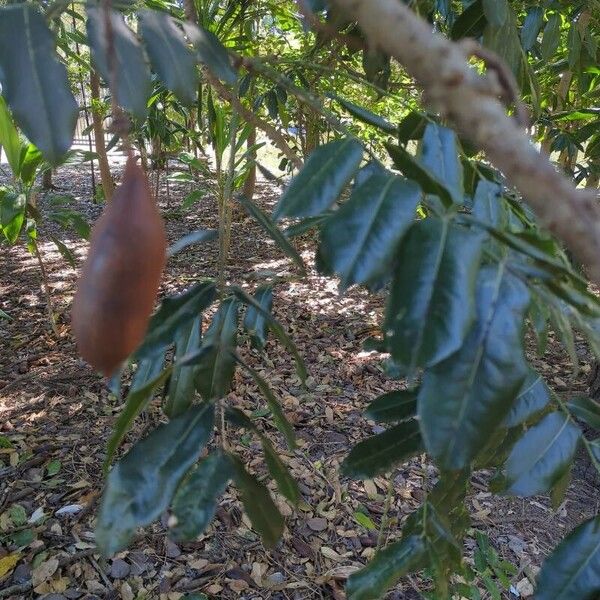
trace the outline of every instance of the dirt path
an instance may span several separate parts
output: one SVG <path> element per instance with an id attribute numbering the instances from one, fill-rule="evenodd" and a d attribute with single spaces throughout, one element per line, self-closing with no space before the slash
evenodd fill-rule
<path id="1" fill-rule="evenodd" d="M 280 496 L 275 496 L 288 524 L 284 538 L 273 552 L 266 552 L 242 512 L 233 487 L 223 496 L 216 519 L 201 540 L 178 547 L 166 539 L 165 519 L 141 533 L 134 546 L 108 562 L 93 555 L 94 501 L 102 485 L 101 470 L 107 436 L 121 407 L 98 376 L 77 357 L 67 321 L 76 275 L 50 243 L 41 244 L 59 323 L 58 340 L 49 331 L 37 264 L 22 248 L 3 246 L 0 255 L 0 308 L 13 317 L 13 321 L 0 320 L 0 441 L 8 439 L 12 447 L 0 448 L 0 574 L 3 559 L 19 551 L 17 568 L 0 577 L 0 591 L 14 585 L 13 598 L 44 597 L 54 600 L 82 598 L 160 598 L 175 600 L 199 591 L 218 598 L 342 598 L 346 576 L 374 554 L 388 488 L 385 477 L 362 483 L 339 478 L 338 466 L 354 442 L 380 430 L 361 416 L 365 405 L 376 396 L 399 385 L 383 376 L 378 355 L 361 352 L 362 341 L 373 333 L 383 308 L 383 297 L 369 296 L 358 289 L 340 298 L 335 281 L 318 276 L 313 270 L 303 282 L 288 281 L 276 287 L 274 313 L 295 340 L 309 368 L 308 390 L 301 387 L 288 354 L 273 341 L 268 342 L 265 357 L 247 349 L 247 356 L 279 395 L 301 441 L 298 451 L 287 452 L 279 434 L 263 422 L 300 485 L 304 500 L 295 513 Z M 540 562 L 567 530 L 597 511 L 600 493 L 586 481 L 575 478 L 562 507 L 554 513 L 545 498 L 520 499 L 494 498 L 486 490 L 484 473 L 474 477 L 475 493 L 469 498 L 474 528 L 466 542 L 467 550 L 474 550 L 475 529 L 490 535 L 497 553 L 518 568 L 512 582 L 525 598 Z M 251 289 L 266 272 L 288 277 L 293 268 L 249 218 L 237 212 L 234 223 L 230 279 Z M 429 486 L 435 479 L 435 469 L 417 458 L 394 472 L 394 494 L 381 542 L 397 536 L 403 519 L 421 503 L 424 480 Z M 170 262 L 161 293 L 185 289 L 198 277 L 215 276 L 217 248 L 214 241 L 179 254 Z M 185 212 L 176 198 L 186 191 L 170 185 L 174 199 L 165 214 L 171 242 L 196 228 L 216 228 L 215 198 L 207 197 Z M 547 355 L 535 365 L 561 395 L 585 391 L 585 364 L 577 377 L 560 347 L 551 338 Z M 101 209 L 90 203 L 91 193 L 86 172 L 60 170 L 54 181 L 62 190 L 76 195 L 75 205 L 93 220 Z M 238 372 L 229 402 L 248 411 L 261 411 L 264 402 L 252 382 Z M 235 435 L 231 441 L 257 474 L 266 473 L 256 441 Z M 161 416 L 157 402 L 136 423 L 126 446 L 154 425 Z M 418 598 L 417 579 L 405 581 L 389 597 L 400 599 Z M 263 183 L 256 200 L 266 209 L 275 201 L 277 190 Z M 81 260 L 86 246 L 57 231 Z M 314 246 L 309 236 L 298 243 L 308 262 Z"/>

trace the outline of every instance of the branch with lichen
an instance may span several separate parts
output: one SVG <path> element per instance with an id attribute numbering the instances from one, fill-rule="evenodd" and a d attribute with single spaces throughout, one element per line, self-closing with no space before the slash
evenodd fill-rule
<path id="1" fill-rule="evenodd" d="M 482 75 L 469 65 L 468 57 L 473 54 L 473 42 L 455 43 L 433 31 L 431 27 L 403 3 L 396 0 L 332 0 L 348 18 L 356 20 L 372 48 L 381 50 L 397 59 L 423 89 L 425 102 L 487 154 L 488 158 L 504 175 L 509 183 L 515 187 L 536 213 L 541 223 L 565 243 L 579 260 L 587 266 L 592 279 L 600 284 L 600 206 L 594 192 L 576 188 L 572 181 L 560 174 L 550 162 L 547 156 L 539 152 L 517 120 L 509 117 L 501 99 L 505 91 L 495 71 L 491 70 Z"/>

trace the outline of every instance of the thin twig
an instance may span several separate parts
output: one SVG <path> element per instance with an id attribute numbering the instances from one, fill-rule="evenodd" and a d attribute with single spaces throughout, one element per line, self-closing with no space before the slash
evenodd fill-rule
<path id="1" fill-rule="evenodd" d="M 33 245 L 34 251 L 40 270 L 42 278 L 42 285 L 45 293 L 47 309 L 50 325 L 55 336 L 58 337 L 59 335 L 52 304 L 51 293 L 47 274 L 38 245 L 34 240 Z"/>

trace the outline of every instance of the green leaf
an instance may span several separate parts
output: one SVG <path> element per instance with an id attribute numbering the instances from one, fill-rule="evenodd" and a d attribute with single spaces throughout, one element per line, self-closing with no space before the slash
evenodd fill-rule
<path id="1" fill-rule="evenodd" d="M 241 410 L 234 408 L 228 408 L 226 414 L 227 418 L 236 426 L 245 428 L 251 431 L 258 436 L 261 442 L 269 471 L 271 475 L 276 482 L 279 490 L 289 501 L 295 505 L 297 504 L 300 496 L 297 484 L 270 441 Z"/>
<path id="2" fill-rule="evenodd" d="M 569 401 L 567 405 L 571 413 L 595 429 L 600 429 L 600 405 L 590 398 L 579 396 L 581 397 L 576 397 Z"/>
<path id="3" fill-rule="evenodd" d="M 21 156 L 20 173 L 19 175 L 22 182 L 26 185 L 30 185 L 34 182 L 37 172 L 37 170 L 43 161 L 43 156 L 39 149 L 34 144 L 25 144 L 22 149 Z"/>
<path id="4" fill-rule="evenodd" d="M 130 391 L 125 402 L 125 406 L 121 412 L 114 425 L 112 433 L 107 444 L 107 455 L 104 462 L 103 467 L 105 473 L 107 472 L 116 451 L 136 417 L 141 413 L 152 399 L 152 394 L 155 388 L 165 382 L 171 373 L 171 366 L 156 376 L 144 385 Z"/>
<path id="5" fill-rule="evenodd" d="M 25 221 L 26 200 L 25 194 L 19 194 L 11 189 L 4 189 L 0 188 L 0 227 L 9 244 L 14 244 L 18 238 Z"/>
<path id="6" fill-rule="evenodd" d="M 76 264 L 75 257 L 72 251 L 59 239 L 52 235 L 49 235 L 50 238 L 57 248 L 61 255 L 68 263 L 72 268 L 76 268 Z"/>
<path id="7" fill-rule="evenodd" d="M 551 502 L 553 510 L 557 511 L 561 505 L 565 500 L 567 492 L 572 480 L 571 468 L 568 468 L 560 479 L 555 483 L 550 492 L 551 498 Z"/>
<path id="8" fill-rule="evenodd" d="M 422 138 L 426 126 L 428 122 L 427 116 L 419 112 L 410 111 L 407 116 L 403 118 L 398 127 L 398 140 L 401 144 L 405 144 L 411 140 L 418 140 Z"/>
<path id="9" fill-rule="evenodd" d="M 152 66 L 165 86 L 171 91 L 186 105 L 192 105 L 195 100 L 198 88 L 198 75 L 193 54 L 188 47 L 182 32 L 168 14 L 155 10 L 142 10 L 140 14 L 140 29 Z"/>
<path id="10" fill-rule="evenodd" d="M 569 29 L 567 46 L 568 48 L 568 61 L 569 69 L 574 70 L 581 57 L 582 41 L 577 22 L 572 22 Z"/>
<path id="11" fill-rule="evenodd" d="M 0 95 L 0 145 L 4 151 L 14 176 L 18 178 L 20 167 L 21 141 L 17 130 L 13 123 L 4 98 Z M 0 56 L 0 66 L 2 63 L 1 54 Z"/>
<path id="12" fill-rule="evenodd" d="M 502 186 L 495 182 L 483 179 L 477 185 L 472 212 L 473 216 L 482 222 L 486 223 L 495 228 L 502 229 L 506 226 L 507 218 L 507 208 L 502 193 Z"/>
<path id="13" fill-rule="evenodd" d="M 264 544 L 267 548 L 273 548 L 281 536 L 284 528 L 284 520 L 277 507 L 274 503 L 267 488 L 246 470 L 238 456 L 230 454 L 230 458 L 234 466 L 234 477 L 236 484 L 240 490 L 242 502 L 253 526 L 261 536 Z"/>
<path id="14" fill-rule="evenodd" d="M 483 5 L 483 11 L 487 20 L 491 25 L 499 27 L 503 25 L 508 16 L 508 5 L 506 0 L 483 0 L 482 7 Z"/>
<path id="15" fill-rule="evenodd" d="M 365 123 L 371 125 L 388 133 L 396 133 L 397 127 L 382 117 L 356 104 L 334 94 L 329 95 L 333 98 L 353 116 Z"/>
<path id="16" fill-rule="evenodd" d="M 151 84 L 150 73 L 140 44 L 134 34 L 125 23 L 122 14 L 115 10 L 110 11 L 110 21 L 112 25 L 114 56 L 114 72 L 111 71 L 104 11 L 103 7 L 87 6 L 87 32 L 94 64 L 105 81 L 109 82 L 111 90 L 115 93 L 118 104 L 130 112 L 141 121 L 145 119 L 147 112 L 147 101 L 151 91 Z"/>
<path id="17" fill-rule="evenodd" d="M 514 10 L 508 5 L 507 12 L 507 17 L 502 25 L 498 27 L 488 24 L 485 29 L 482 42 L 485 47 L 497 53 L 508 65 L 519 83 L 523 81 L 524 70 L 526 63 L 517 27 L 517 20 Z"/>
<path id="18" fill-rule="evenodd" d="M 523 48 L 527 53 L 535 44 L 543 23 L 544 12 L 543 8 L 539 7 L 533 7 L 528 10 L 521 32 L 521 41 Z"/>
<path id="19" fill-rule="evenodd" d="M 544 30 L 541 45 L 541 55 L 544 60 L 549 60 L 554 55 L 558 48 L 560 43 L 560 33 L 561 19 L 560 14 L 554 13 L 549 18 L 544 28 Z"/>
<path id="20" fill-rule="evenodd" d="M 311 230 L 320 226 L 332 213 L 332 211 L 327 211 L 324 213 L 315 217 L 310 217 L 300 220 L 286 228 L 283 232 L 284 236 L 289 239 L 302 235 Z"/>
<path id="21" fill-rule="evenodd" d="M 547 415 L 538 423 L 529 429 L 515 445 L 505 465 L 504 472 L 504 491 L 508 494 L 522 496 L 532 496 L 547 492 L 558 483 L 569 469 L 577 448 L 581 435 L 579 429 L 568 417 L 561 413 L 555 412 Z"/>
<path id="22" fill-rule="evenodd" d="M 383 550 L 377 553 L 371 562 L 364 568 L 353 574 L 349 577 L 346 589 L 348 600 L 376 600 L 384 596 L 385 592 L 406 575 L 422 568 L 426 560 L 426 551 L 423 539 L 417 535 L 413 535 L 390 545 Z"/>
<path id="23" fill-rule="evenodd" d="M 290 449 L 296 448 L 296 442 L 294 430 L 285 416 L 280 404 L 267 382 L 259 373 L 247 364 L 237 355 L 233 352 L 233 358 L 248 372 L 255 382 L 264 396 L 267 402 L 277 428 L 284 436 Z"/>
<path id="24" fill-rule="evenodd" d="M 514 401 L 509 412 L 504 421 L 504 426 L 509 428 L 514 427 L 523 423 L 542 410 L 550 403 L 551 397 L 551 393 L 542 377 L 532 369 L 529 369 L 528 373 L 525 379 L 517 397 Z"/>
<path id="25" fill-rule="evenodd" d="M 216 296 L 216 287 L 213 281 L 208 280 L 195 285 L 187 291 L 175 296 L 168 297 L 163 300 L 158 310 L 151 318 L 147 334 L 142 344 L 135 354 L 139 358 L 149 357 L 166 346 L 173 343 L 179 329 L 194 319 L 212 304 Z"/>
<path id="26" fill-rule="evenodd" d="M 230 85 L 234 85 L 237 79 L 237 75 L 231 64 L 227 50 L 213 33 L 191 22 L 184 22 L 182 25 L 186 35 L 196 50 L 199 60 L 207 66 L 213 74 Z"/>
<path id="27" fill-rule="evenodd" d="M 377 526 L 369 516 L 362 512 L 357 511 L 353 513 L 354 520 L 360 525 L 370 531 L 377 531 Z"/>
<path id="28" fill-rule="evenodd" d="M 418 183 L 422 190 L 426 193 L 438 196 L 446 207 L 452 206 L 453 201 L 453 197 L 451 193 L 445 186 L 434 174 L 418 161 L 416 157 L 407 152 L 404 148 L 385 142 L 385 146 L 397 169 L 401 171 L 406 177 Z"/>
<path id="29" fill-rule="evenodd" d="M 27 514 L 25 510 L 22 506 L 18 504 L 13 504 L 10 508 L 8 512 L 10 518 L 13 525 L 17 526 L 21 526 L 27 523 Z"/>
<path id="30" fill-rule="evenodd" d="M 585 522 L 573 530 L 556 548 L 551 556 L 547 558 L 543 565 L 539 576 L 536 594 L 536 600 L 593 600 L 600 592 L 600 515 Z"/>
<path id="31" fill-rule="evenodd" d="M 436 218 L 429 218 L 418 222 L 411 228 L 403 241 L 397 256 L 397 267 L 387 305 L 383 329 L 386 337 L 386 343 L 395 361 L 405 366 L 411 371 L 420 366 L 432 366 L 455 352 L 460 348 L 474 317 L 473 299 L 476 277 L 480 262 L 481 238 L 467 230 Z"/>
<path id="32" fill-rule="evenodd" d="M 185 541 L 192 540 L 204 532 L 214 517 L 217 500 L 224 492 L 230 479 L 232 479 L 234 472 L 233 466 L 228 455 L 217 449 L 203 460 L 190 471 L 177 490 L 172 505 L 172 512 L 177 520 L 177 524 L 171 527 L 170 534 L 175 540 Z"/>
<path id="33" fill-rule="evenodd" d="M 214 315 L 210 326 L 206 332 L 203 344 L 212 347 L 211 351 L 204 355 L 197 364 L 196 379 L 196 388 L 206 401 L 224 397 L 229 392 L 235 369 L 235 360 L 231 354 L 237 346 L 238 308 L 237 300 L 230 298 L 223 301 Z"/>
<path id="34" fill-rule="evenodd" d="M 270 312 L 264 310 L 262 306 L 251 296 L 238 286 L 233 286 L 232 291 L 239 300 L 248 306 L 252 306 L 263 315 L 269 324 L 270 329 L 280 342 L 292 355 L 295 361 L 296 367 L 296 371 L 303 384 L 307 377 L 307 373 L 305 364 L 294 343 L 277 320 L 272 316 Z"/>
<path id="35" fill-rule="evenodd" d="M 126 456 L 117 463 L 108 476 L 96 527 L 96 544 L 104 555 L 111 555 L 127 546 L 138 527 L 147 525 L 159 517 L 168 506 L 180 482 L 191 465 L 195 463 L 213 431 L 214 407 L 210 402 L 190 410 L 166 424 L 160 425 L 145 438 L 133 446 Z"/>
<path id="36" fill-rule="evenodd" d="M 292 181 L 282 196 L 273 213 L 273 219 L 276 221 L 284 217 L 308 217 L 318 215 L 332 206 L 355 174 L 362 160 L 363 150 L 359 142 L 351 138 L 346 138 L 333 141 L 316 149 L 310 156 L 302 169 Z"/>
<path id="37" fill-rule="evenodd" d="M 44 18 L 33 4 L 20 4 L 0 8 L 0 70 L 2 74 L 3 95 L 16 121 L 28 139 L 40 149 L 49 162 L 56 164 L 70 148 L 78 114 L 77 104 L 70 89 L 65 66 L 57 59 L 54 36 L 49 29 Z"/>
<path id="38" fill-rule="evenodd" d="M 460 350 L 425 373 L 418 397 L 418 410 L 425 447 L 443 470 L 461 470 L 466 468 L 484 446 L 490 436 L 505 418 L 527 374 L 523 348 L 523 323 L 529 302 L 529 294 L 526 286 L 513 276 L 507 274 L 503 266 L 496 268 L 487 265 L 481 270 L 476 293 L 477 315 L 476 321 Z"/>
<path id="39" fill-rule="evenodd" d="M 378 282 L 388 271 L 401 239 L 413 222 L 417 205 L 421 197 L 419 186 L 392 175 L 373 175 L 353 190 L 351 197 L 322 225 L 319 257 L 328 272 L 333 272 L 340 276 L 340 287 L 344 289 L 354 284 Z"/>
<path id="40" fill-rule="evenodd" d="M 268 322 L 264 314 L 264 312 L 270 313 L 272 308 L 273 300 L 273 290 L 271 285 L 263 285 L 256 289 L 254 296 L 257 303 L 263 308 L 263 312 L 259 311 L 252 305 L 247 307 L 244 319 L 244 328 L 249 335 L 255 348 L 262 350 L 265 346 L 268 328 Z"/>
<path id="41" fill-rule="evenodd" d="M 467 37 L 476 39 L 481 37 L 487 24 L 487 20 L 483 8 L 482 0 L 476 0 L 466 9 L 465 9 L 457 19 L 451 29 L 451 39 L 456 40 Z"/>
<path id="42" fill-rule="evenodd" d="M 195 395 L 195 381 L 197 374 L 197 369 L 196 365 L 186 366 L 181 366 L 175 363 L 169 385 L 167 402 L 165 406 L 165 412 L 170 419 L 179 415 L 189 409 L 193 402 Z M 201 347 L 201 336 L 202 318 L 200 314 L 185 327 L 181 328 L 176 337 L 175 348 L 175 354 L 176 360 L 190 355 Z"/>
<path id="43" fill-rule="evenodd" d="M 59 473 L 60 470 L 62 465 L 60 460 L 56 459 L 51 461 L 50 461 L 46 467 L 46 470 L 47 476 L 51 477 Z"/>
<path id="44" fill-rule="evenodd" d="M 131 393 L 145 387 L 149 382 L 153 380 L 161 374 L 165 359 L 166 349 L 164 347 L 162 351 L 147 358 L 138 361 L 137 367 L 134 373 L 129 391 Z"/>
<path id="45" fill-rule="evenodd" d="M 237 198 L 249 215 L 255 219 L 263 229 L 275 242 L 284 253 L 293 260 L 303 274 L 305 273 L 305 267 L 302 259 L 297 251 L 269 216 L 253 203 L 242 195 L 238 195 Z"/>
<path id="46" fill-rule="evenodd" d="M 199 229 L 201 230 L 194 231 L 182 237 L 169 247 L 167 254 L 170 259 L 173 256 L 192 245 L 198 244 L 216 239 L 218 236 L 218 230 L 213 230 Z"/>
<path id="47" fill-rule="evenodd" d="M 195 189 L 185 196 L 182 202 L 182 208 L 188 209 L 192 206 L 197 202 L 206 196 L 206 190 L 200 189 Z"/>
<path id="48" fill-rule="evenodd" d="M 430 173 L 435 173 L 435 177 L 451 195 L 453 203 L 460 205 L 464 202 L 464 175 L 458 145 L 457 135 L 453 130 L 441 126 L 436 123 L 429 123 L 425 129 L 420 148 L 419 161 L 424 168 Z"/>
<path id="49" fill-rule="evenodd" d="M 367 479 L 389 470 L 397 464 L 403 462 L 415 454 L 422 452 L 423 448 L 418 421 L 411 419 L 358 443 L 343 462 L 342 467 L 343 474 L 350 477 L 360 479 Z"/>
<path id="50" fill-rule="evenodd" d="M 413 418 L 416 413 L 416 401 L 418 390 L 398 390 L 383 394 L 372 401 L 365 413 L 368 418 L 380 423 L 388 423 L 397 422 Z"/>

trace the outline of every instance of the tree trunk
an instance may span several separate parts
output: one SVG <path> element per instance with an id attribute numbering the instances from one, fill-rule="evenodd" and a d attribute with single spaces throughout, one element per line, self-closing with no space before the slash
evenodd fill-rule
<path id="1" fill-rule="evenodd" d="M 185 19 L 197 24 L 198 22 L 198 17 L 196 8 L 194 0 L 184 0 L 183 4 Z"/>
<path id="2" fill-rule="evenodd" d="M 43 172 L 42 179 L 42 187 L 44 190 L 48 190 L 55 189 L 52 178 L 53 174 L 53 170 L 49 168 Z"/>
<path id="3" fill-rule="evenodd" d="M 255 192 L 256 182 L 256 150 L 250 151 L 249 160 L 253 161 L 243 185 L 242 193 L 248 200 L 252 200 Z M 256 127 L 253 126 L 247 140 L 247 148 L 250 149 L 256 144 L 257 135 L 256 137 Z"/>
<path id="4" fill-rule="evenodd" d="M 109 202 L 112 197 L 114 189 L 114 185 L 111 174 L 106 149 L 102 119 L 102 115 L 93 107 L 94 101 L 100 102 L 100 85 L 99 76 L 93 68 L 90 72 L 90 81 L 92 104 L 92 119 L 95 141 L 95 149 L 98 156 L 98 160 L 102 186 L 104 194 L 105 201 Z"/>

